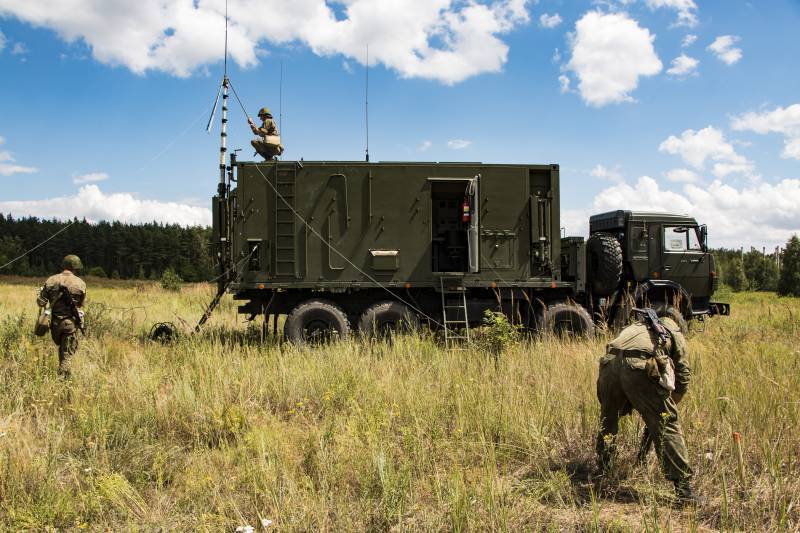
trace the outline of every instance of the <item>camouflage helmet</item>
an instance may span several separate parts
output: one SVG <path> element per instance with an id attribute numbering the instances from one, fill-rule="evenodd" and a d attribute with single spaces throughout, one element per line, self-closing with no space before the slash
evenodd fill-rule
<path id="1" fill-rule="evenodd" d="M 62 259 L 62 268 L 72 271 L 78 271 L 82 269 L 82 264 L 80 259 L 77 255 L 69 254 Z"/>
<path id="2" fill-rule="evenodd" d="M 269 108 L 265 106 L 260 109 L 258 113 L 258 116 L 265 115 L 271 116 L 271 112 Z"/>

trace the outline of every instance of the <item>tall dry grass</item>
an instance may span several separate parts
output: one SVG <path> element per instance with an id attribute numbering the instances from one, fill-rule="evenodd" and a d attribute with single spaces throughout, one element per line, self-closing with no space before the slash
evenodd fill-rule
<path id="1" fill-rule="evenodd" d="M 166 347 L 144 340 L 150 324 L 162 320 L 194 322 L 214 292 L 210 285 L 189 286 L 177 295 L 150 284 L 89 284 L 89 333 L 75 358 L 72 383 L 57 380 L 55 348 L 48 339 L 32 339 L 35 285 L 29 280 L 0 284 L 0 529 L 46 528 L 223 530 L 270 519 L 279 530 L 704 530 L 793 530 L 800 527 L 800 438 L 798 420 L 800 341 L 800 301 L 763 294 L 733 295 L 734 317 L 714 319 L 689 339 L 694 379 L 680 410 L 703 504 L 695 511 L 670 507 L 671 486 L 662 478 L 654 458 L 642 469 L 633 464 L 641 422 L 629 417 L 621 427 L 622 456 L 616 477 L 599 482 L 591 477 L 598 410 L 594 392 L 597 358 L 607 341 L 530 340 L 507 346 L 496 359 L 478 348 L 448 351 L 427 335 L 398 339 L 392 345 L 354 341 L 313 350 L 259 340 L 259 328 L 244 324 L 228 298 L 203 334 Z M 741 434 L 741 469 L 732 433 Z"/>

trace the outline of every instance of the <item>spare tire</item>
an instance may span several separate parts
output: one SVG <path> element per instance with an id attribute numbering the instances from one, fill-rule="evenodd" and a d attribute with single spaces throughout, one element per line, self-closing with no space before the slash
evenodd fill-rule
<path id="1" fill-rule="evenodd" d="M 343 310 L 334 303 L 319 299 L 311 299 L 296 306 L 287 317 L 284 327 L 284 334 L 287 340 L 297 344 L 321 344 L 337 340 L 343 340 L 349 338 L 351 330 L 349 321 Z"/>
<path id="2" fill-rule="evenodd" d="M 362 313 L 358 325 L 359 331 L 363 336 L 383 338 L 399 333 L 410 333 L 418 330 L 420 326 L 417 315 L 405 304 L 395 301 L 384 301 L 373 304 Z"/>
<path id="3" fill-rule="evenodd" d="M 593 337 L 595 328 L 591 316 L 587 310 L 580 305 L 568 303 L 559 303 L 548 307 L 544 310 L 542 318 L 542 328 L 543 332 L 559 336 L 565 336 L 569 335 L 585 337 Z"/>
<path id="4" fill-rule="evenodd" d="M 606 233 L 596 233 L 591 235 L 586 245 L 588 262 L 587 267 L 591 290 L 594 295 L 602 297 L 611 295 L 619 286 L 622 276 L 622 251 L 620 243 L 613 235 Z"/>

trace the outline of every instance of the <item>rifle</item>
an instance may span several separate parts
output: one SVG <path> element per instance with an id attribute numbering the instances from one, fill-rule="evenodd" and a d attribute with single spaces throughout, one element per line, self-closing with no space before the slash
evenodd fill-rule
<path id="1" fill-rule="evenodd" d="M 72 315 L 78 329 L 85 335 L 85 331 L 82 317 L 73 298 L 69 291 L 65 286 L 61 285 L 60 288 L 60 299 L 64 300 Z"/>
<path id="2" fill-rule="evenodd" d="M 656 350 L 665 346 L 667 341 L 670 337 L 669 332 L 660 320 L 655 310 L 651 308 L 634 308 L 633 311 L 643 315 L 644 321 L 648 328 L 656 332 L 658 338 Z M 641 464 L 645 461 L 648 453 L 654 442 L 652 436 L 646 426 L 642 434 L 639 448 L 636 459 L 637 463 Z"/>

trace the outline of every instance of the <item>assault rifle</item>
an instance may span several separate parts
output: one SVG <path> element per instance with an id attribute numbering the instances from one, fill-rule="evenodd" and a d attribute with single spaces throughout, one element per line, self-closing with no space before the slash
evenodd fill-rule
<path id="1" fill-rule="evenodd" d="M 633 311 L 643 315 L 644 321 L 648 328 L 656 333 L 658 337 L 658 344 L 656 350 L 665 346 L 667 341 L 670 337 L 669 332 L 660 320 L 655 310 L 651 308 L 634 308 Z M 637 463 L 643 463 L 646 459 L 648 453 L 654 442 L 652 436 L 645 426 L 642 435 L 640 445 L 637 455 Z"/>
<path id="2" fill-rule="evenodd" d="M 60 299 L 64 301 L 71 313 L 77 327 L 81 332 L 85 334 L 83 319 L 72 296 L 66 286 L 60 285 Z"/>
<path id="3" fill-rule="evenodd" d="M 654 309 L 650 308 L 635 308 L 632 310 L 636 313 L 642 314 L 644 321 L 648 328 L 654 331 L 658 335 L 659 341 L 659 347 L 663 347 L 670 338 L 669 332 L 663 324 Z"/>

